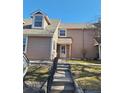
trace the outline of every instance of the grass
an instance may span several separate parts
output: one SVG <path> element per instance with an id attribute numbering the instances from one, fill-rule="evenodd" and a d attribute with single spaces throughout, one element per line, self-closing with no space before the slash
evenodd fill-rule
<path id="1" fill-rule="evenodd" d="M 49 70 L 47 65 L 42 65 L 36 64 L 38 65 L 30 65 L 27 72 L 25 77 L 24 80 L 26 82 L 42 82 L 46 80 L 48 76 L 48 70 Z"/>
<path id="2" fill-rule="evenodd" d="M 73 74 L 75 80 L 77 81 L 78 85 L 84 89 L 89 90 L 93 90 L 100 91 L 101 89 L 101 68 L 100 61 L 89 60 L 89 61 L 74 60 L 66 60 L 68 61 L 66 62 L 71 64 L 72 75 Z"/>
<path id="3" fill-rule="evenodd" d="M 67 63 L 73 64 L 77 63 L 76 64 L 89 65 L 97 64 L 101 64 L 101 61 L 97 60 L 67 60 Z"/>
<path id="4" fill-rule="evenodd" d="M 90 61 L 86 60 L 88 61 L 76 60 L 66 60 L 68 61 L 66 62 L 71 64 L 72 75 L 73 74 L 75 80 L 77 81 L 78 85 L 84 89 L 88 90 L 92 90 L 101 91 L 101 68 L 100 61 L 88 60 Z M 50 66 L 46 65 L 41 64 L 43 65 L 36 64 L 38 65 L 30 65 L 26 75 L 24 79 L 24 81 L 29 82 L 29 81 L 32 82 L 42 82 L 46 80 L 48 76 L 48 67 Z"/>

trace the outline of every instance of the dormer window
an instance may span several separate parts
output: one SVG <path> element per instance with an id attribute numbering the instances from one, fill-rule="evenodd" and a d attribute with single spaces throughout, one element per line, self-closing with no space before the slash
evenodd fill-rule
<path id="1" fill-rule="evenodd" d="M 44 13 L 38 10 L 39 11 L 34 12 L 31 17 L 32 17 L 32 28 L 39 29 L 45 29 L 48 25 L 52 24 L 51 23 L 47 15 Z"/>
<path id="2" fill-rule="evenodd" d="M 42 16 L 35 16 L 35 20 L 34 25 L 36 27 L 42 27 Z"/>

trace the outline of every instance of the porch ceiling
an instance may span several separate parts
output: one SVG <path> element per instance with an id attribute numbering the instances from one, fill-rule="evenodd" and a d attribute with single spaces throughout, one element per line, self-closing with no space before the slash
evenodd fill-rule
<path id="1" fill-rule="evenodd" d="M 70 38 L 65 38 L 67 37 L 63 38 L 58 38 L 58 42 L 56 43 L 61 44 L 72 44 L 72 39 Z"/>

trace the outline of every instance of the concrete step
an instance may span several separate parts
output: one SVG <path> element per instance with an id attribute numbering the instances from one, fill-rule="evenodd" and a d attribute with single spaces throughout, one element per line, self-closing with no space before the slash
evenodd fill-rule
<path id="1" fill-rule="evenodd" d="M 58 65 L 70 65 L 67 63 L 58 63 Z"/>
<path id="2" fill-rule="evenodd" d="M 68 68 L 57 67 L 57 71 L 66 71 L 70 69 Z"/>
<path id="3" fill-rule="evenodd" d="M 54 78 L 66 78 L 66 75 L 65 74 L 55 73 Z"/>
<path id="4" fill-rule="evenodd" d="M 69 84 L 70 85 L 66 84 L 68 85 L 58 86 L 52 86 L 51 89 L 51 93 L 74 93 L 74 89 L 73 85 Z"/>
<path id="5" fill-rule="evenodd" d="M 72 79 L 68 78 L 54 78 L 53 83 L 53 84 L 58 85 L 70 84 L 74 84 L 73 83 Z"/>
<path id="6" fill-rule="evenodd" d="M 57 67 L 69 68 L 69 65 L 65 65 L 61 64 L 63 65 L 57 65 Z"/>
<path id="7" fill-rule="evenodd" d="M 57 71 L 54 75 L 55 78 L 71 78 L 69 71 Z"/>
<path id="8" fill-rule="evenodd" d="M 73 85 L 73 82 L 53 82 L 52 85 L 56 86 L 69 85 L 69 84 Z"/>

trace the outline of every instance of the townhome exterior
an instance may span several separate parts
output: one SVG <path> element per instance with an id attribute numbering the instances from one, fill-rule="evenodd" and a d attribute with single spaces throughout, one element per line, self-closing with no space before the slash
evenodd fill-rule
<path id="1" fill-rule="evenodd" d="M 26 54 L 30 60 L 39 60 L 48 59 L 52 59 L 57 56 L 60 58 L 69 59 L 79 59 L 83 58 L 94 59 L 98 58 L 99 54 L 99 50 L 97 44 L 96 44 L 97 42 L 95 38 L 96 34 L 96 26 L 92 24 L 87 24 L 65 23 L 61 23 L 60 19 L 49 19 L 49 18 L 46 14 L 41 11 L 35 11 L 32 15 L 30 19 L 25 19 L 23 25 L 23 30 L 24 28 L 23 35 L 23 49 Z"/>

